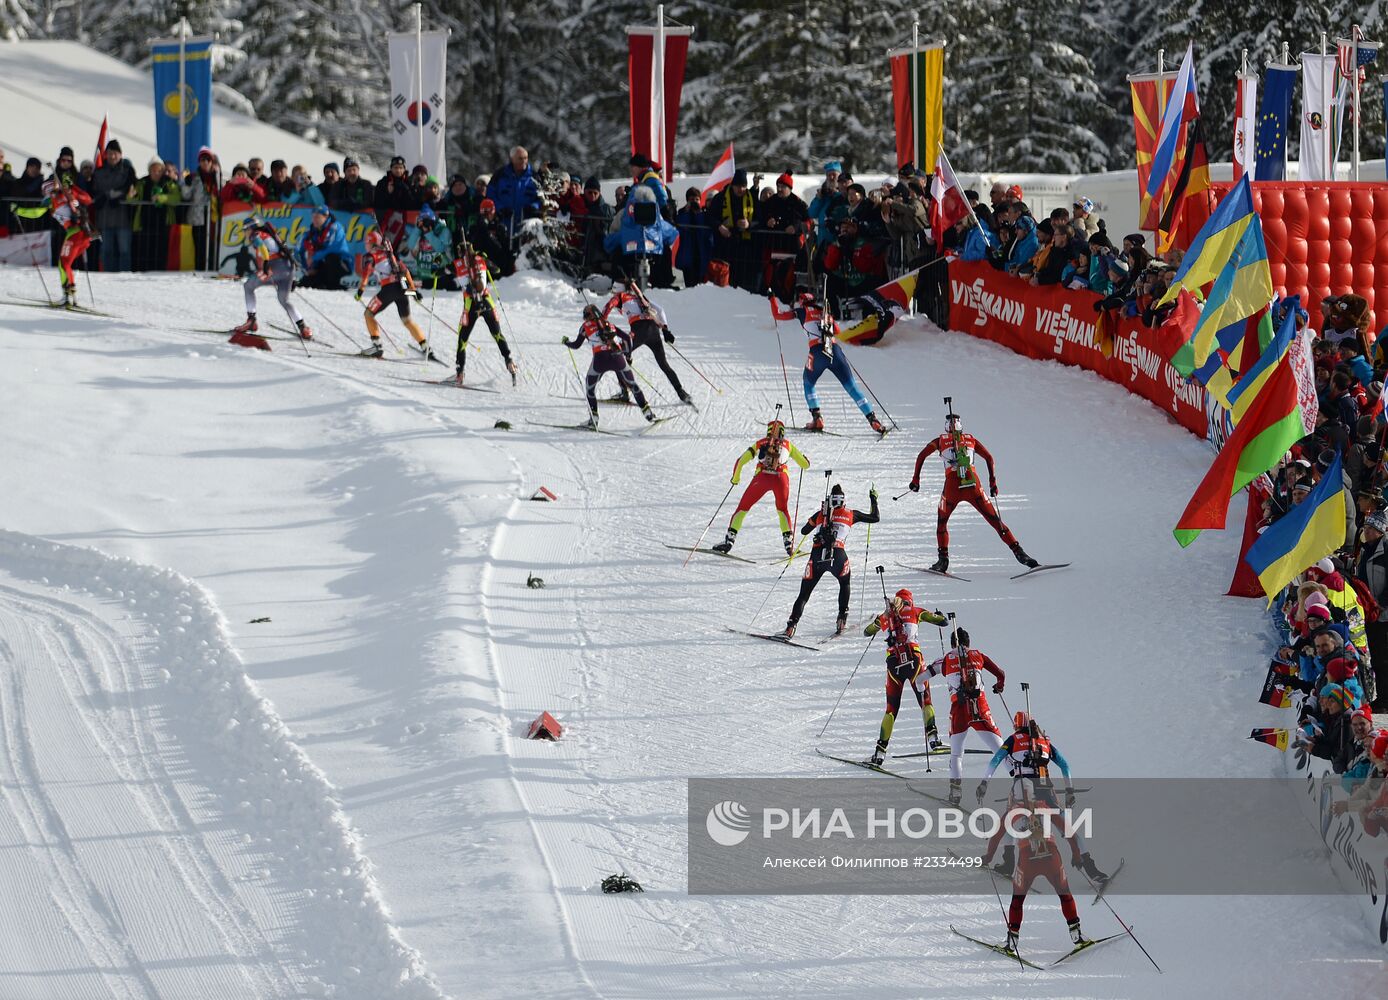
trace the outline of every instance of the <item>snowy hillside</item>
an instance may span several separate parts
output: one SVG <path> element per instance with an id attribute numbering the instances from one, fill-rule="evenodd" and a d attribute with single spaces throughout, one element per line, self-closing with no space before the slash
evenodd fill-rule
<path id="1" fill-rule="evenodd" d="M 636 357 L 669 421 L 638 437 L 552 429 L 586 415 L 566 349 L 583 301 L 562 282 L 526 274 L 499 285 L 522 378 L 512 391 L 489 337 L 473 337 L 469 391 L 427 384 L 446 369 L 405 358 L 377 363 L 277 338 L 270 354 L 228 346 L 217 333 L 243 317 L 239 286 L 190 275 L 92 275 L 98 318 L 0 302 L 0 395 L 7 418 L 0 463 L 0 707 L 3 840 L 0 997 L 873 997 L 1105 997 L 1370 995 L 1382 986 L 1382 951 L 1346 898 L 1113 897 L 1167 974 L 1123 941 L 1052 973 L 1028 973 L 949 934 L 948 924 L 999 937 L 997 904 L 989 897 L 688 897 L 684 781 L 691 776 L 846 776 L 813 748 L 865 757 L 882 713 L 882 666 L 873 649 L 821 742 L 815 738 L 863 647 L 848 636 L 813 652 L 738 637 L 777 577 L 780 538 L 768 503 L 749 514 L 735 551 L 758 565 L 681 554 L 712 516 L 735 460 L 785 395 L 776 331 L 762 299 L 711 286 L 662 296 L 678 345 L 724 392 L 675 362 L 701 411 L 683 411 L 644 351 Z M 903 429 L 878 442 L 830 378 L 819 383 L 831 436 L 792 435 L 812 460 L 800 503 L 802 521 L 831 470 L 858 508 L 875 482 L 884 503 L 868 557 L 924 606 L 949 608 L 1014 681 L 1030 681 L 1035 709 L 1080 776 L 1281 775 L 1275 752 L 1235 739 L 1261 718 L 1249 692 L 1266 639 L 1256 603 L 1223 598 L 1238 533 L 1209 533 L 1182 553 L 1169 529 L 1210 459 L 1206 445 L 1108 382 L 908 321 L 880 347 L 851 350 L 851 359 Z M 900 568 L 933 560 L 939 465 L 927 464 L 921 494 L 901 499 L 917 450 L 940 429 L 944 394 L 998 459 L 1001 514 L 1034 556 L 1074 567 L 1016 582 L 1013 558 L 972 510 L 951 522 L 955 583 Z M 799 634 L 816 643 L 832 630 L 833 590 L 825 580 L 802 620 Z M 346 296 L 307 291 L 308 300 L 360 341 L 360 309 Z M 1052 901 L 1031 904 L 1025 934 L 1060 945 L 1065 925 Z M 797 421 L 806 417 L 798 382 L 804 339 L 780 325 Z M 39 296 L 34 271 L 0 270 L 0 300 Z M 544 709 L 568 727 L 560 743 L 525 741 L 525 726 Z M 794 596 L 792 570 L 755 624 L 779 629 Z M 645 895 L 604 896 L 598 882 L 621 870 L 645 884 Z M 864 531 L 853 531 L 855 622 L 864 584 Z M 893 748 L 920 749 L 919 724 L 904 711 Z M 636 412 L 606 407 L 605 428 L 637 431 Z M 1118 930 L 1104 910 L 1080 905 L 1092 934 Z M 347 351 L 348 339 L 305 309 L 317 333 Z M 434 309 L 451 323 L 459 303 L 440 293 Z M 436 343 L 451 349 L 449 331 L 423 318 Z M 266 294 L 260 320 L 285 323 Z M 528 500 L 542 486 L 559 501 Z"/>

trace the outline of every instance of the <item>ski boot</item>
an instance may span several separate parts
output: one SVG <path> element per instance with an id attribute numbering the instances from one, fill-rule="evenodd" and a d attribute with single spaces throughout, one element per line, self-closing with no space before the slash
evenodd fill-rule
<path id="1" fill-rule="evenodd" d="M 943 749 L 947 746 L 939 739 L 938 730 L 933 724 L 925 731 L 925 735 L 928 751 L 935 752 Z"/>
<path id="2" fill-rule="evenodd" d="M 1006 940 L 1004 947 L 1011 954 L 1016 955 L 1018 947 L 1018 932 L 1008 929 Z"/>
<path id="3" fill-rule="evenodd" d="M 941 573 L 947 572 L 949 565 L 949 556 L 947 547 L 938 549 L 938 557 L 935 563 L 931 565 L 930 570 Z"/>
<path id="4" fill-rule="evenodd" d="M 383 348 L 379 338 L 372 338 L 370 346 L 361 352 L 361 356 L 372 358 L 383 358 L 384 354 Z"/>
<path id="5" fill-rule="evenodd" d="M 457 367 L 455 376 L 452 381 L 458 386 L 463 386 L 465 381 L 465 369 L 462 367 Z"/>
<path id="6" fill-rule="evenodd" d="M 843 634 L 846 628 L 848 618 L 847 613 L 844 613 L 839 615 L 836 620 L 835 635 L 837 636 Z"/>
<path id="7" fill-rule="evenodd" d="M 1089 852 L 1085 852 L 1075 861 L 1074 866 L 1083 872 L 1088 878 L 1101 887 L 1108 881 L 1109 876 L 1098 868 Z"/>
<path id="8" fill-rule="evenodd" d="M 246 321 L 242 324 L 234 328 L 231 332 L 234 334 L 242 334 L 258 331 L 258 326 L 256 314 L 248 312 Z"/>
<path id="9" fill-rule="evenodd" d="M 657 417 L 651 408 L 649 404 L 642 406 L 642 413 L 648 423 L 656 423 Z"/>
<path id="10" fill-rule="evenodd" d="M 787 640 L 793 638 L 796 630 L 797 623 L 795 619 L 789 619 L 782 635 Z"/>
<path id="11" fill-rule="evenodd" d="M 1080 921 L 1077 919 L 1068 923 L 1070 935 L 1073 944 L 1078 945 L 1089 943 L 1082 933 Z"/>
<path id="12" fill-rule="evenodd" d="M 514 360 L 507 358 L 505 363 L 507 372 L 511 375 L 512 384 L 514 388 L 517 383 L 517 374 L 518 368 Z"/>
<path id="13" fill-rule="evenodd" d="M 731 550 L 737 534 L 737 529 L 729 527 L 725 535 L 725 538 L 722 542 L 712 546 L 712 550 L 726 555 Z"/>
<path id="14" fill-rule="evenodd" d="M 949 784 L 948 802 L 952 806 L 959 806 L 962 794 L 961 788 L 963 780 L 951 778 Z"/>
<path id="15" fill-rule="evenodd" d="M 63 288 L 64 298 L 63 304 L 65 308 L 75 308 L 77 305 L 77 292 L 75 284 L 64 284 Z"/>
<path id="16" fill-rule="evenodd" d="M 1020 543 L 1015 543 L 1011 548 L 1012 552 L 1019 563 L 1025 566 L 1029 569 L 1034 569 L 1039 565 L 1038 561 L 1028 555 L 1023 549 Z"/>
<path id="17" fill-rule="evenodd" d="M 867 421 L 872 429 L 880 435 L 885 434 L 887 429 L 876 416 L 874 412 L 869 412 L 866 416 Z"/>
<path id="18" fill-rule="evenodd" d="M 297 332 L 301 340 L 308 341 L 312 339 L 312 332 L 304 320 L 300 319 L 297 324 Z"/>
<path id="19" fill-rule="evenodd" d="M 792 531 L 783 531 L 783 544 L 788 557 L 792 556 L 794 552 L 794 543 Z"/>
<path id="20" fill-rule="evenodd" d="M 682 390 L 678 393 L 678 397 L 681 403 L 694 407 L 692 396 L 688 392 Z"/>
<path id="21" fill-rule="evenodd" d="M 598 419 L 596 414 L 591 414 L 589 418 L 585 424 L 580 426 L 595 432 L 599 429 Z"/>
<path id="22" fill-rule="evenodd" d="M 814 432 L 823 431 L 825 427 L 821 412 L 818 408 L 810 409 L 811 421 L 803 427 L 804 430 Z"/>
<path id="23" fill-rule="evenodd" d="M 867 762 L 873 766 L 877 767 L 881 767 L 885 758 L 886 747 L 878 743 Z"/>
<path id="24" fill-rule="evenodd" d="M 631 405 L 632 401 L 631 397 L 628 391 L 624 389 L 618 394 L 604 399 L 603 402 L 612 403 L 620 403 L 626 405 Z"/>
<path id="25" fill-rule="evenodd" d="M 1001 860 L 993 869 L 996 873 L 1004 877 L 1011 877 L 1015 864 L 1015 849 L 1014 845 L 1009 844 L 1004 846 Z"/>

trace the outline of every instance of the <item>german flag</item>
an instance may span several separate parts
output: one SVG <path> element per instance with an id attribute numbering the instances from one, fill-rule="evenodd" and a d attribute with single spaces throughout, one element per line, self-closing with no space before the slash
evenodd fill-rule
<path id="1" fill-rule="evenodd" d="M 1293 701 L 1288 679 L 1292 667 L 1277 660 L 1272 660 L 1259 697 L 1259 702 L 1275 708 L 1284 709 L 1292 707 Z"/>
<path id="2" fill-rule="evenodd" d="M 1269 745 L 1281 751 L 1285 751 L 1289 746 L 1290 730 L 1282 728 L 1254 728 L 1248 738 Z"/>

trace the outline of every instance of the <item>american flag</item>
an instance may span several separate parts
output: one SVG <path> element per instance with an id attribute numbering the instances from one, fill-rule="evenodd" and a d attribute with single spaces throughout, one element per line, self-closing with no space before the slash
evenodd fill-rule
<path id="1" fill-rule="evenodd" d="M 1377 59 L 1379 43 L 1364 42 L 1361 30 L 1356 25 L 1353 30 L 1351 39 L 1337 39 L 1338 72 L 1341 77 L 1347 80 L 1351 80 L 1357 67 L 1358 82 L 1362 84 L 1366 78 L 1366 66 Z"/>

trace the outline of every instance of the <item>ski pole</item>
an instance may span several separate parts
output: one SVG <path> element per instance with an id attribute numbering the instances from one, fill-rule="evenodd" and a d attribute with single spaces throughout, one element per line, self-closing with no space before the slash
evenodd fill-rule
<path id="1" fill-rule="evenodd" d="M 1116 912 L 1106 897 L 1084 871 L 1080 869 L 1081 873 L 1094 890 L 1098 899 L 1105 905 L 1131 939 L 1136 943 L 1144 955 L 1159 973 L 1163 971 L 1140 941 L 1136 937 L 1130 925 L 1126 924 Z"/>
<path id="2" fill-rule="evenodd" d="M 997 885 L 997 881 L 1001 876 L 989 866 L 989 871 L 996 898 L 1001 911 L 1005 927 L 1008 927 L 1008 922 L 1007 911 L 1002 901 L 1001 896 Z M 1025 972 L 1026 966 L 1019 953 L 1014 952 L 1013 955 L 1018 962 L 1021 969 Z"/>
<path id="3" fill-rule="evenodd" d="M 597 418 L 596 409 L 592 406 L 587 404 L 588 393 L 583 379 L 578 370 L 572 349 L 567 352 L 579 386 L 579 390 L 582 395 L 586 405 L 590 411 L 590 416 L 595 419 Z"/>
<path id="4" fill-rule="evenodd" d="M 870 549 L 872 524 L 869 523 L 867 529 L 864 560 L 864 567 L 863 574 L 865 575 L 867 568 Z M 865 588 L 860 594 L 860 608 L 859 617 L 861 617 L 865 606 Z"/>
<path id="5" fill-rule="evenodd" d="M 83 251 L 84 274 L 86 282 L 88 286 L 89 298 L 94 307 L 95 302 L 92 284 L 90 278 L 90 263 L 88 255 L 90 250 L 90 246 Z M 47 294 L 46 289 L 45 283 L 45 294 Z"/>
<path id="6" fill-rule="evenodd" d="M 728 490 L 698 538 L 694 544 L 682 565 L 682 568 L 686 566 L 699 546 L 708 531 L 711 527 L 736 485 L 736 483 L 730 483 Z"/>
<path id="7" fill-rule="evenodd" d="M 892 501 L 897 501 L 912 492 L 909 488 L 901 494 L 892 497 Z"/>
<path id="8" fill-rule="evenodd" d="M 672 343 L 668 345 L 673 352 L 679 357 L 702 379 L 719 394 L 723 395 L 723 390 L 715 384 Z"/>
<path id="9" fill-rule="evenodd" d="M 41 284 L 44 290 L 45 300 L 52 304 L 52 299 L 47 286 L 42 267 L 39 262 L 38 256 L 35 248 L 31 246 L 31 261 L 36 272 L 40 278 Z M 86 251 L 84 248 L 83 260 L 85 264 L 86 258 Z M 24 232 L 22 224 L 19 231 Z"/>
<path id="10" fill-rule="evenodd" d="M 899 425 L 881 403 L 879 399 L 865 380 L 861 376 L 848 358 L 846 352 L 844 356 L 855 377 L 863 386 L 872 397 L 878 408 L 888 419 L 892 425 L 893 429 L 899 429 Z"/>
<path id="11" fill-rule="evenodd" d="M 432 328 L 434 321 L 437 317 L 432 308 L 436 299 L 437 288 L 438 284 L 438 276 L 436 272 L 432 279 L 430 306 L 426 311 L 430 318 L 429 323 L 426 329 L 426 336 L 425 343 L 432 354 L 431 336 L 432 338 Z"/>
<path id="12" fill-rule="evenodd" d="M 795 424 L 793 401 L 789 387 L 788 374 L 785 362 L 781 339 L 779 333 L 779 321 L 776 315 L 775 307 L 773 302 L 772 307 L 773 323 L 775 330 L 783 376 L 791 418 L 791 423 Z M 770 296 L 767 301 L 771 301 Z"/>
<path id="13" fill-rule="evenodd" d="M 299 301 L 308 306 L 318 315 L 324 319 L 333 329 L 344 336 L 347 340 L 360 349 L 361 345 L 329 316 L 324 312 L 316 307 L 307 297 L 300 292 L 299 297 Z"/>
<path id="14" fill-rule="evenodd" d="M 796 500 L 791 528 L 793 532 L 798 530 L 799 523 L 799 508 L 804 469 L 798 466 L 797 473 L 797 483 Z M 788 560 L 792 562 L 800 547 L 800 539 L 798 539 Z M 781 404 L 777 403 L 777 409 L 779 410 Z"/>
<path id="15" fill-rule="evenodd" d="M 862 664 L 870 647 L 875 640 L 875 632 L 868 640 L 860 657 L 837 700 L 817 738 L 822 738 L 834 716 L 844 695 Z"/>

